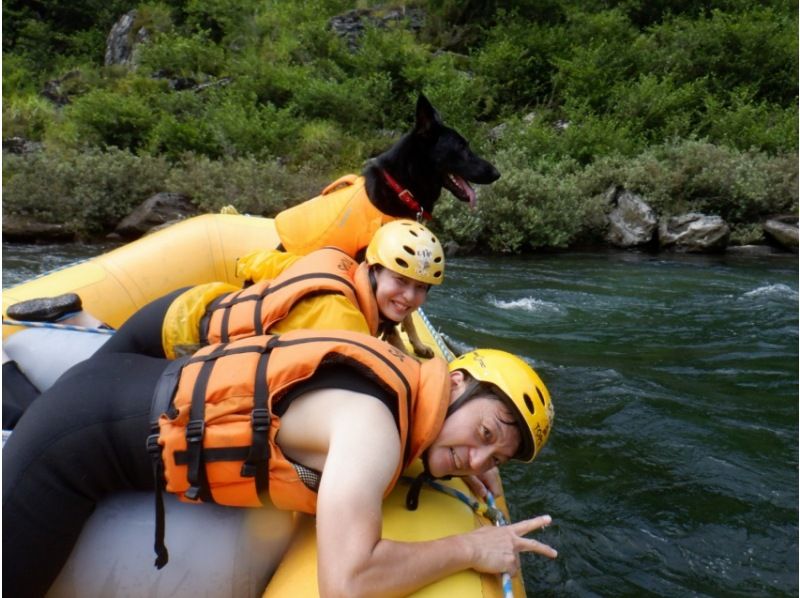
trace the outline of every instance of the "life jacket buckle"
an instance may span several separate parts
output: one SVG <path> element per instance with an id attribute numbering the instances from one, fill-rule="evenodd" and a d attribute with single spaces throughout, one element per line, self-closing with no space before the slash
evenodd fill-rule
<path id="1" fill-rule="evenodd" d="M 184 497 L 190 500 L 195 501 L 200 501 L 200 488 L 197 486 L 192 486 L 184 492 Z"/>
<path id="2" fill-rule="evenodd" d="M 187 443 L 196 443 L 201 442 L 204 435 L 205 425 L 205 420 L 191 420 L 187 423 L 185 436 Z"/>
<path id="3" fill-rule="evenodd" d="M 271 423 L 271 416 L 268 410 L 263 408 L 256 408 L 252 410 L 252 429 L 257 432 L 264 432 L 270 429 L 269 428 Z"/>
<path id="4" fill-rule="evenodd" d="M 157 431 L 156 433 L 150 434 L 147 438 L 146 445 L 148 453 L 153 457 L 157 457 L 161 452 L 161 447 L 158 441 L 160 435 Z"/>

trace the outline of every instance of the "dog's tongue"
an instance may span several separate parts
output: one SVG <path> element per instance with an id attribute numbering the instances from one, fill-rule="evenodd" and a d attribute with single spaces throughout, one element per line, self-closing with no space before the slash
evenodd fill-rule
<path id="1" fill-rule="evenodd" d="M 476 193 L 468 183 L 461 177 L 455 174 L 450 173 L 448 176 L 451 182 L 459 191 L 458 195 L 460 199 L 468 201 L 469 207 L 473 210 L 476 206 Z"/>

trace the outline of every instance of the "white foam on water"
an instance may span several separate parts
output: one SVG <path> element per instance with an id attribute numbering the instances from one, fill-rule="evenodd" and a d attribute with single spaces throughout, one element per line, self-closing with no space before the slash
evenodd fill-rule
<path id="1" fill-rule="evenodd" d="M 769 285 L 765 285 L 744 293 L 743 297 L 750 298 L 761 298 L 798 301 L 798 292 L 789 286 L 784 284 L 771 284 Z"/>
<path id="2" fill-rule="evenodd" d="M 535 313 L 551 313 L 553 312 L 560 313 L 562 309 L 556 304 L 531 297 L 525 297 L 520 299 L 508 300 L 500 300 L 494 297 L 489 297 L 490 303 L 495 307 L 506 310 L 512 310 L 525 311 Z"/>

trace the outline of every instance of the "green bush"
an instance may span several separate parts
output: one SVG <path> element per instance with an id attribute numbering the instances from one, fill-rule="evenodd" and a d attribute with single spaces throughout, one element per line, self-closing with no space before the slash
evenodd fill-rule
<path id="1" fill-rule="evenodd" d="M 603 209 L 598 200 L 581 196 L 577 178 L 578 166 L 574 161 L 566 160 L 539 168 L 528 161 L 525 152 L 509 148 L 495 156 L 494 162 L 503 175 L 492 185 L 481 189 L 477 212 L 471 213 L 463 205 L 450 199 L 437 209 L 437 217 L 441 218 L 442 237 L 470 247 L 483 247 L 499 253 L 516 253 L 547 247 L 564 248 L 592 234 L 591 226 L 596 222 L 598 212 Z"/>
<path id="2" fill-rule="evenodd" d="M 55 117 L 56 110 L 52 103 L 38 96 L 29 95 L 27 96 L 17 96 L 10 98 L 3 102 L 2 112 L 3 118 L 3 134 L 5 138 L 17 136 L 33 140 L 41 140 L 44 136 L 46 130 Z"/>
<path id="3" fill-rule="evenodd" d="M 138 95 L 121 93 L 111 90 L 96 89 L 78 98 L 64 110 L 65 118 L 73 122 L 77 135 L 77 142 L 83 146 L 117 147 L 121 149 L 136 150 L 145 144 L 151 128 L 156 124 L 156 117 L 146 99 Z"/>
<path id="4" fill-rule="evenodd" d="M 797 94 L 798 50 L 797 10 L 778 12 L 772 7 L 759 6 L 755 4 L 740 12 L 727 12 L 717 9 L 696 18 L 677 14 L 656 27 L 636 48 L 641 60 L 642 71 L 671 76 L 679 83 L 686 83 L 705 77 L 711 94 L 723 96 L 745 83 L 754 84 L 756 98 L 785 105 L 793 101 Z"/>
<path id="5" fill-rule="evenodd" d="M 176 33 L 165 33 L 155 36 L 151 42 L 142 45 L 139 50 L 140 68 L 161 76 L 190 78 L 201 82 L 226 74 L 226 54 L 223 48 L 213 43 L 207 32 L 201 30 L 186 36 Z"/>
<path id="6" fill-rule="evenodd" d="M 6 155 L 3 161 L 3 213 L 30 215 L 44 222 L 64 223 L 67 229 L 87 238 L 109 231 L 138 205 L 154 193 L 164 190 L 169 165 L 161 158 L 135 155 L 127 151 L 112 148 L 106 151 L 45 151 L 26 156 Z"/>
<path id="7" fill-rule="evenodd" d="M 722 216 L 733 228 L 733 243 L 751 243 L 761 239 L 760 223 L 775 214 L 798 213 L 798 165 L 795 155 L 771 156 L 763 152 L 745 152 L 700 141 L 682 141 L 651 148 L 635 156 L 607 156 L 584 166 L 569 158 L 532 160 L 524 147 L 507 147 L 492 158 L 503 176 L 493 185 L 481 189 L 478 210 L 472 213 L 446 193 L 436 208 L 437 223 L 443 241 L 455 241 L 467 248 L 489 249 L 500 253 L 516 253 L 543 248 L 567 247 L 599 241 L 606 225 L 607 193 L 611 187 L 623 187 L 642 196 L 662 217 L 693 211 Z"/>
<path id="8" fill-rule="evenodd" d="M 603 112 L 610 108 L 610 92 L 618 82 L 626 80 L 636 73 L 636 67 L 639 57 L 633 46 L 638 33 L 626 16 L 620 10 L 610 10 L 594 14 L 588 13 L 577 13 L 571 19 L 569 29 L 565 37 L 567 51 L 561 56 L 554 57 L 553 62 L 557 69 L 553 76 L 554 87 L 566 107 L 573 105 L 586 106 L 595 111 Z"/>
<path id="9" fill-rule="evenodd" d="M 720 216 L 733 225 L 757 223 L 772 215 L 797 211 L 798 183 L 798 166 L 795 154 L 772 156 L 764 152 L 750 151 L 743 152 L 729 147 L 699 141 L 683 140 L 652 147 L 634 158 L 609 157 L 597 161 L 583 172 L 581 185 L 585 194 L 600 194 L 612 184 L 622 186 L 641 195 L 661 215 L 672 215 L 691 210 Z"/>
<path id="10" fill-rule="evenodd" d="M 2 86 L 3 100 L 7 101 L 9 98 L 34 94 L 37 90 L 37 83 L 34 78 L 39 74 L 27 62 L 23 56 L 12 54 L 4 54 L 2 62 Z"/>
<path id="11" fill-rule="evenodd" d="M 665 139 L 688 136 L 692 134 L 704 104 L 705 94 L 705 85 L 703 79 L 681 84 L 677 83 L 668 76 L 664 77 L 648 74 L 644 74 L 634 81 L 622 82 L 612 88 L 610 95 L 611 111 L 617 121 L 625 124 L 627 128 L 649 141 L 658 143 Z"/>
<path id="12" fill-rule="evenodd" d="M 224 98 L 220 101 L 209 105 L 203 117 L 216 132 L 221 144 L 222 155 L 231 157 L 250 156 L 266 159 L 272 157 L 292 155 L 300 124 L 288 109 L 279 109 L 271 104 L 259 104 L 255 102 L 240 102 L 236 96 Z"/>
<path id="13" fill-rule="evenodd" d="M 383 106 L 391 101 L 390 82 L 387 76 L 381 73 L 375 73 L 365 77 L 353 77 L 340 80 L 319 78 L 314 76 L 309 77 L 304 84 L 295 89 L 290 103 L 304 119 L 313 120 L 323 119 L 339 123 L 344 128 L 355 132 L 374 128 L 383 118 Z"/>
<path id="14" fill-rule="evenodd" d="M 277 162 L 264 162 L 249 158 L 211 160 L 204 156 L 186 154 L 171 170 L 165 184 L 166 190 L 187 194 L 202 211 L 217 212 L 222 206 L 233 205 L 239 212 L 257 215 L 272 216 L 284 208 L 317 195 L 328 182 L 311 172 L 292 172 Z"/>
<path id="15" fill-rule="evenodd" d="M 564 25 L 531 23 L 519 20 L 516 13 L 512 13 L 498 26 L 489 30 L 486 42 L 475 54 L 474 67 L 476 75 L 483 80 L 487 95 L 494 100 L 493 111 L 502 111 L 504 116 L 541 104 L 551 104 L 554 95 L 553 78 L 554 70 L 552 62 L 565 54 L 566 50 L 561 42 L 565 34 Z"/>
<path id="16" fill-rule="evenodd" d="M 361 39 L 357 50 L 342 57 L 343 66 L 348 76 L 357 78 L 370 77 L 380 73 L 381 80 L 380 95 L 374 99 L 372 114 L 361 114 L 362 118 L 373 127 L 393 129 L 406 127 L 413 112 L 414 103 L 416 99 L 414 92 L 422 90 L 431 68 L 437 69 L 431 64 L 440 58 L 434 57 L 407 32 L 399 29 L 381 30 L 369 27 Z"/>
<path id="17" fill-rule="evenodd" d="M 243 156 L 266 157 L 290 154 L 296 146 L 297 134 L 303 123 L 288 107 L 279 109 L 271 103 L 260 103 L 248 81 L 241 85 L 237 78 L 232 80 L 225 79 L 199 91 L 191 89 L 156 94 L 152 92 L 150 102 L 159 118 L 149 132 L 146 146 L 148 153 L 163 154 L 173 161 L 186 151 L 214 157 L 226 156 L 230 157 Z"/>
<path id="18" fill-rule="evenodd" d="M 750 90 L 743 88 L 733 93 L 729 102 L 723 102 L 714 97 L 707 98 L 702 126 L 702 130 L 712 141 L 742 150 L 759 149 L 772 153 L 798 149 L 798 105 L 796 100 L 787 107 L 756 100 Z"/>
<path id="19" fill-rule="evenodd" d="M 234 36 L 245 27 L 246 21 L 252 19 L 260 2 L 256 0 L 240 0 L 233 2 L 226 0 L 188 0 L 184 8 L 185 20 L 184 27 L 208 32 L 209 38 L 217 44 Z"/>
<path id="20" fill-rule="evenodd" d="M 327 120 L 317 120 L 304 123 L 298 133 L 297 138 L 293 140 L 294 146 L 288 154 L 287 164 L 294 170 L 314 171 L 330 179 L 330 174 L 344 170 L 357 172 L 361 170 L 366 156 L 369 141 L 346 133 L 342 129 L 336 122 Z"/>
<path id="21" fill-rule="evenodd" d="M 188 152 L 196 152 L 212 158 L 220 158 L 223 154 L 220 139 L 216 137 L 213 130 L 205 120 L 195 118 L 189 115 L 183 117 L 165 113 L 149 133 L 148 148 L 153 153 L 164 156 L 171 161 L 176 161 L 181 154 Z"/>
<path id="22" fill-rule="evenodd" d="M 640 151 L 643 146 L 643 139 L 634 132 L 628 123 L 610 116 L 602 117 L 585 108 L 576 108 L 563 119 L 556 118 L 556 114 L 547 110 L 531 112 L 525 119 L 512 119 L 506 123 L 505 132 L 498 145 L 499 148 L 510 148 L 525 155 L 529 163 L 544 165 L 549 162 L 557 163 L 565 159 L 573 160 L 583 164 L 591 163 L 596 158 L 610 154 L 634 155 Z"/>

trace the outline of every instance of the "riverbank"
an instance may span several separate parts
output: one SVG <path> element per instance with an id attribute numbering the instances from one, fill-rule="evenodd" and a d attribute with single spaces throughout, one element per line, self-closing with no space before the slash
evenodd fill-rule
<path id="1" fill-rule="evenodd" d="M 650 207 L 639 198 L 630 194 L 615 192 L 618 197 L 609 202 L 609 210 L 605 216 L 606 226 L 593 242 L 583 242 L 568 248 L 554 247 L 540 247 L 537 252 L 634 250 L 653 254 L 661 252 L 696 253 L 716 253 L 731 252 L 766 255 L 798 252 L 798 218 L 793 216 L 784 216 L 767 220 L 760 226 L 761 234 L 757 243 L 730 244 L 730 227 L 719 218 L 693 213 L 664 220 L 659 223 Z M 3 242 L 23 244 L 38 244 L 83 242 L 92 244 L 125 243 L 199 213 L 188 198 L 179 194 L 160 193 L 150 198 L 119 222 L 113 232 L 88 238 L 79 235 L 62 223 L 45 223 L 31 216 L 10 215 L 3 218 Z M 493 255 L 510 253 L 470 242 L 462 244 L 441 234 L 447 256 Z M 227 207 L 225 211 L 236 213 L 234 208 Z M 438 232 L 437 222 L 431 227 Z"/>
<path id="2" fill-rule="evenodd" d="M 520 254 L 563 249 L 616 247 L 649 251 L 716 252 L 739 246 L 775 246 L 796 253 L 798 245 L 797 193 L 797 159 L 744 154 L 698 142 L 684 142 L 647 151 L 634 159 L 606 159 L 581 167 L 567 161 L 556 168 L 536 166 L 500 151 L 491 157 L 504 175 L 491 186 L 478 186 L 478 208 L 471 211 L 445 191 L 436 206 L 432 226 L 452 255 Z M 269 217 L 318 193 L 335 176 L 292 170 L 278 162 L 260 162 L 252 159 L 211 161 L 201 157 L 185 156 L 177 165 L 164 160 L 114 149 L 102 152 L 60 152 L 39 148 L 21 153 L 4 153 L 3 240 L 22 242 L 53 242 L 131 240 L 168 223 L 200 213 L 228 210 Z"/>

